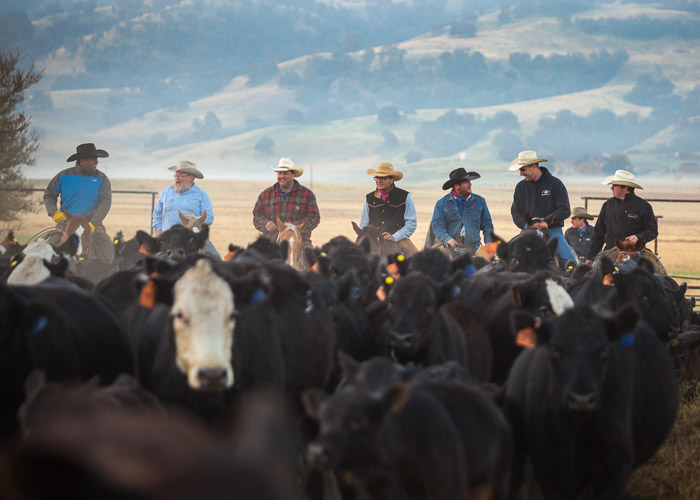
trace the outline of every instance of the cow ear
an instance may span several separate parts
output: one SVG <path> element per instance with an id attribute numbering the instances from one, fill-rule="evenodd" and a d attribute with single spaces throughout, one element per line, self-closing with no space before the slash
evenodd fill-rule
<path id="1" fill-rule="evenodd" d="M 496 254 L 501 261 L 508 262 L 510 258 L 510 253 L 511 245 L 502 239 L 498 238 L 500 242 L 497 247 Z M 496 237 L 494 234 L 494 242 Z"/>
<path id="2" fill-rule="evenodd" d="M 351 223 L 353 229 L 358 236 L 361 234 L 361 230 L 357 224 L 353 221 Z"/>
<path id="3" fill-rule="evenodd" d="M 139 245 L 139 247 L 143 247 L 149 254 L 156 254 L 159 250 L 159 246 L 158 239 L 141 230 L 138 230 L 135 237 Z"/>
<path id="4" fill-rule="evenodd" d="M 397 412 L 402 409 L 407 402 L 410 396 L 410 386 L 404 382 L 398 382 L 384 390 L 380 397 L 380 404 L 384 410 L 393 413 Z"/>
<path id="5" fill-rule="evenodd" d="M 43 262 L 44 266 L 50 271 L 51 275 L 56 276 L 61 278 L 65 278 L 66 272 L 68 268 L 68 261 L 63 255 L 59 255 L 58 259 L 54 259 L 56 261 L 48 262 L 44 259 Z"/>
<path id="6" fill-rule="evenodd" d="M 359 290 L 357 273 L 354 268 L 351 268 L 341 276 L 336 282 L 337 288 L 337 299 L 340 304 L 348 300 L 353 300 L 357 298 L 359 294 Z"/>
<path id="7" fill-rule="evenodd" d="M 612 275 L 615 271 L 615 267 L 612 261 L 606 256 L 602 256 L 599 260 L 598 265 L 598 272 L 601 282 L 605 282 L 607 276 Z"/>
<path id="8" fill-rule="evenodd" d="M 56 248 L 56 253 L 60 254 L 64 254 L 72 257 L 76 255 L 77 251 L 80 241 L 78 236 L 74 234 L 71 234 L 66 241 Z"/>
<path id="9" fill-rule="evenodd" d="M 539 318 L 526 311 L 516 309 L 510 313 L 510 324 L 511 332 L 517 345 L 524 348 L 533 349 L 539 344 L 546 343 L 549 339 L 548 328 L 543 324 Z"/>
<path id="10" fill-rule="evenodd" d="M 371 249 L 371 243 L 369 239 L 368 238 L 364 238 L 360 243 L 359 245 L 363 252 L 367 255 L 370 253 Z"/>
<path id="11" fill-rule="evenodd" d="M 341 380 L 345 383 L 350 380 L 354 380 L 360 365 L 360 363 L 351 356 L 340 349 L 338 352 L 338 363 L 340 367 L 341 371 Z"/>
<path id="12" fill-rule="evenodd" d="M 308 388 L 301 393 L 301 399 L 305 414 L 313 420 L 319 420 L 318 411 L 324 398 L 320 389 L 316 388 Z"/>
<path id="13" fill-rule="evenodd" d="M 655 273 L 655 270 L 652 262 L 644 257 L 643 257 L 638 260 L 637 266 L 652 275 Z"/>
<path id="14" fill-rule="evenodd" d="M 618 340 L 623 335 L 633 332 L 642 316 L 638 308 L 635 304 L 627 304 L 616 311 L 609 321 L 609 330 L 608 335 L 611 340 Z"/>
<path id="15" fill-rule="evenodd" d="M 558 237 L 554 237 L 549 239 L 550 240 L 546 242 L 550 254 L 552 258 L 556 255 L 558 244 L 559 242 Z"/>
<path id="16" fill-rule="evenodd" d="M 199 232 L 195 234 L 196 248 L 201 249 L 204 247 L 209 236 L 209 227 L 207 224 L 203 224 Z"/>
<path id="17" fill-rule="evenodd" d="M 288 240 L 284 240 L 277 244 L 280 252 L 282 256 L 282 258 L 286 260 L 289 254 L 289 242 Z"/>
<path id="18" fill-rule="evenodd" d="M 438 285 L 438 303 L 441 305 L 454 300 L 459 297 L 460 292 L 459 287 L 459 283 L 464 276 L 463 273 L 458 271 Z"/>

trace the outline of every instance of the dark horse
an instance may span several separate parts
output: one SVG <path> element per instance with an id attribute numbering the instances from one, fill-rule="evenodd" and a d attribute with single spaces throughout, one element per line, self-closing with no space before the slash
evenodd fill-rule
<path id="1" fill-rule="evenodd" d="M 381 256 L 386 256 L 399 253 L 405 253 L 404 249 L 398 242 L 385 239 L 381 234 L 382 232 L 380 226 L 367 226 L 361 229 L 359 227 L 355 222 L 351 222 L 353 228 L 357 235 L 356 244 L 361 245 L 364 240 L 369 241 L 369 248 L 371 253 L 375 253 Z"/>

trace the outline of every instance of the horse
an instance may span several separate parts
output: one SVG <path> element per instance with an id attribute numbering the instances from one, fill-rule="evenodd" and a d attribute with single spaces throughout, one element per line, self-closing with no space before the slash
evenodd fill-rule
<path id="1" fill-rule="evenodd" d="M 371 226 L 369 225 L 361 229 L 359 227 L 355 222 L 351 222 L 353 228 L 357 235 L 355 243 L 361 246 L 363 241 L 368 241 L 370 253 L 375 253 L 381 256 L 386 256 L 399 253 L 403 254 L 406 252 L 398 242 L 385 239 L 381 234 L 382 232 L 380 226 Z"/>
<path id="2" fill-rule="evenodd" d="M 195 217 L 194 215 L 184 215 L 178 208 L 178 215 L 180 219 L 182 226 L 186 228 L 192 229 L 193 232 L 199 232 L 206 219 L 207 215 L 207 211 L 205 209 L 199 217 Z"/>
<path id="3" fill-rule="evenodd" d="M 609 255 L 612 259 L 614 256 L 614 263 L 621 263 L 631 259 L 638 260 L 641 250 L 644 244 L 639 238 L 634 242 L 627 240 L 621 240 L 616 237 L 615 240 L 615 245 L 617 249 L 616 255 Z"/>
<path id="4" fill-rule="evenodd" d="M 96 212 L 94 211 L 87 216 L 87 217 L 80 214 L 71 215 L 66 209 L 64 211 L 67 221 L 60 243 L 61 244 L 65 243 L 71 234 L 76 234 L 79 238 L 79 245 L 75 256 L 80 256 L 84 254 L 90 257 L 91 255 L 90 249 L 92 232 L 90 225 L 90 221 Z"/>
<path id="5" fill-rule="evenodd" d="M 286 240 L 288 247 L 288 251 L 285 263 L 299 271 L 307 270 L 307 262 L 303 250 L 302 242 L 303 240 L 301 233 L 307 222 L 303 222 L 297 226 L 289 222 L 282 222 L 277 216 L 277 226 L 279 231 L 276 242 L 279 244 Z"/>

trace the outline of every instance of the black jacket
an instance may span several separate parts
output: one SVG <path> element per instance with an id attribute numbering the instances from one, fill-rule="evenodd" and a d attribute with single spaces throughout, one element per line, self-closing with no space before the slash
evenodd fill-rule
<path id="1" fill-rule="evenodd" d="M 526 228 L 525 214 L 529 213 L 532 218 L 537 217 L 544 218 L 554 212 L 554 219 L 550 227 L 563 227 L 564 221 L 571 214 L 567 190 L 562 182 L 551 174 L 546 168 L 540 167 L 542 174 L 537 181 L 527 181 L 523 179 L 515 187 L 513 203 L 511 207 L 512 218 L 517 227 L 522 229 Z"/>
<path id="2" fill-rule="evenodd" d="M 568 228 L 564 234 L 564 238 L 570 246 L 575 252 L 580 261 L 585 261 L 589 252 L 594 231 L 594 227 L 587 222 L 586 222 L 584 227 L 585 229 L 582 237 L 579 233 L 578 230 L 573 227 Z"/>
<path id="3" fill-rule="evenodd" d="M 605 244 L 605 250 L 614 247 L 616 237 L 623 241 L 627 236 L 635 235 L 645 244 L 655 239 L 658 234 L 657 222 L 651 205 L 647 202 L 633 193 L 628 193 L 623 200 L 613 197 L 609 199 L 602 205 L 598 219 L 595 226 L 594 234 L 590 249 L 587 256 L 588 260 L 592 260 Z"/>

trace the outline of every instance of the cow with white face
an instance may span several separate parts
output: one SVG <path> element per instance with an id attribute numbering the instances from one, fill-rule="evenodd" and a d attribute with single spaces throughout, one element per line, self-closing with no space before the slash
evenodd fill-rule
<path id="1" fill-rule="evenodd" d="M 51 272 L 49 268 L 46 264 L 50 264 L 58 259 L 60 255 L 67 257 L 75 255 L 78 244 L 78 238 L 72 235 L 69 240 L 56 248 L 46 241 L 42 239 L 36 241 L 29 244 L 22 250 L 21 254 L 14 256 L 10 263 L 7 279 L 7 284 L 18 285 L 33 285 L 42 282 L 51 276 Z"/>
<path id="2" fill-rule="evenodd" d="M 234 375 L 231 363 L 231 357 L 235 324 L 234 311 L 234 297 L 229 284 L 216 274 L 207 259 L 200 259 L 195 266 L 184 273 L 174 286 L 173 303 L 170 312 L 176 347 L 176 363 L 178 368 L 187 375 L 187 382 L 192 389 L 214 391 L 232 387 L 234 382 Z"/>

